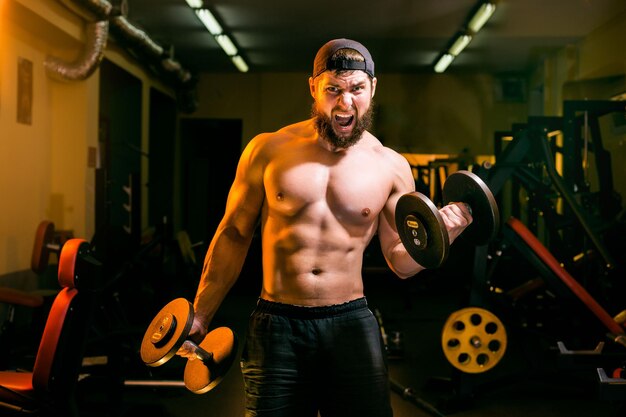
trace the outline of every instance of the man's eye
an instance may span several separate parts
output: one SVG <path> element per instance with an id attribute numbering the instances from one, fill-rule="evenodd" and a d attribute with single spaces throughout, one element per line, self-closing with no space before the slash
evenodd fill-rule
<path id="1" fill-rule="evenodd" d="M 334 87 L 327 87 L 327 91 L 331 93 L 335 93 L 338 92 L 338 88 Z"/>

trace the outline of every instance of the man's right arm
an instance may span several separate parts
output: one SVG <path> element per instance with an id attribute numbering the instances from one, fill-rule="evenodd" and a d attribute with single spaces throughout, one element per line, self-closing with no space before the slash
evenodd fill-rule
<path id="1" fill-rule="evenodd" d="M 241 271 L 257 225 L 264 198 L 263 175 L 263 162 L 258 156 L 259 145 L 258 141 L 252 140 L 245 149 L 239 161 L 235 178 L 228 195 L 224 215 L 212 239 L 206 254 L 202 272 L 194 301 L 194 321 L 189 336 L 198 342 L 205 336 L 209 325 L 221 303 L 237 279 Z"/>

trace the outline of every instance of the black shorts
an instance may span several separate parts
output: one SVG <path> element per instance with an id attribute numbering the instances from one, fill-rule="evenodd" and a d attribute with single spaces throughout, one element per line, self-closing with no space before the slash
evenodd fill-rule
<path id="1" fill-rule="evenodd" d="M 319 410 L 321 417 L 392 417 L 387 362 L 378 321 L 369 309 L 365 297 L 344 304 L 321 307 L 304 307 L 271 302 L 260 299 L 249 320 L 249 326 L 241 360 L 241 364 L 246 394 L 246 416 L 317 417 Z"/>

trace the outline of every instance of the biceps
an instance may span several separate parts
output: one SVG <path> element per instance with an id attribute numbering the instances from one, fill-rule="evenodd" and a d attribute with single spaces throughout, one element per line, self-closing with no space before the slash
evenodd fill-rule
<path id="1" fill-rule="evenodd" d="M 384 256 L 388 258 L 399 243 L 400 239 L 395 227 L 394 218 L 394 214 L 388 206 L 380 213 L 378 221 L 378 236 Z"/>
<path id="2" fill-rule="evenodd" d="M 224 217 L 222 221 L 222 226 L 227 227 L 235 228 L 241 236 L 251 236 L 256 227 L 264 198 L 263 192 L 247 184 L 235 184 L 231 188 L 227 201 Z"/>

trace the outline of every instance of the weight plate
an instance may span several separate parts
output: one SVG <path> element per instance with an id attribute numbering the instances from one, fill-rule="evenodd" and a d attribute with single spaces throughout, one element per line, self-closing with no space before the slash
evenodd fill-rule
<path id="1" fill-rule="evenodd" d="M 456 202 L 463 202 L 468 204 L 471 208 L 473 220 L 471 224 L 460 235 L 474 245 L 485 245 L 497 235 L 499 229 L 500 217 L 499 210 L 493 194 L 481 178 L 469 171 L 461 170 L 450 174 L 444 183 L 442 191 L 443 203 L 448 204 Z"/>
<path id="2" fill-rule="evenodd" d="M 454 312 L 448 317 L 442 332 L 442 347 L 447 360 L 456 368 L 466 373 L 481 373 L 490 370 L 501 360 L 505 353 L 507 345 L 507 337 L 504 325 L 494 314 L 487 310 L 476 307 L 469 307 Z"/>
<path id="3" fill-rule="evenodd" d="M 156 367 L 162 365 L 174 356 L 186 339 L 191 329 L 194 316 L 193 306 L 186 298 L 178 298 L 166 304 L 154 318 L 148 327 L 142 340 L 140 351 L 141 357 L 144 363 L 149 366 Z"/>
<path id="4" fill-rule="evenodd" d="M 442 218 L 436 206 L 424 195 L 418 192 L 412 192 L 401 196 L 396 206 L 395 213 L 395 219 L 397 231 L 404 246 L 412 258 L 422 266 L 426 268 L 435 268 L 441 265 L 447 258 L 449 251 L 449 236 Z"/>
<path id="5" fill-rule="evenodd" d="M 197 394 L 203 394 L 213 389 L 219 384 L 230 367 L 237 353 L 237 338 L 235 333 L 228 327 L 218 327 L 207 334 L 199 347 L 212 355 L 212 359 L 204 361 L 199 359 L 192 360 L 188 360 L 184 372 L 184 383 L 188 390 Z"/>

